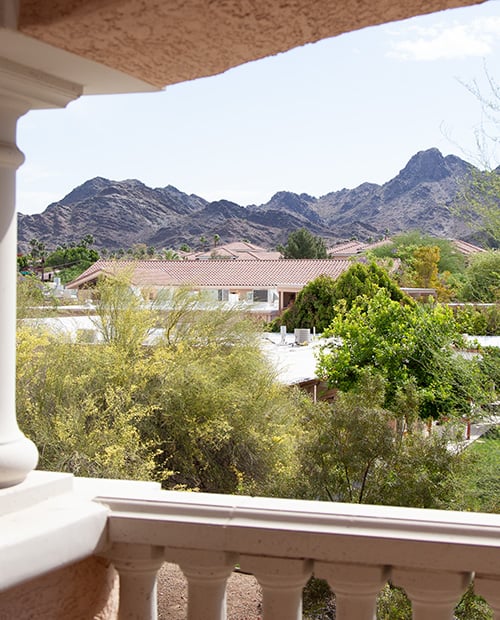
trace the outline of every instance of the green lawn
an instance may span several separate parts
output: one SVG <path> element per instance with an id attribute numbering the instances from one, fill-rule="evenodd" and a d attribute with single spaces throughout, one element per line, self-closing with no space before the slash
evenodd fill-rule
<path id="1" fill-rule="evenodd" d="M 462 500 L 464 504 L 463 509 L 472 511 L 500 513 L 500 428 L 496 427 L 492 429 L 468 448 L 466 454 L 468 461 L 464 474 L 464 484 Z"/>

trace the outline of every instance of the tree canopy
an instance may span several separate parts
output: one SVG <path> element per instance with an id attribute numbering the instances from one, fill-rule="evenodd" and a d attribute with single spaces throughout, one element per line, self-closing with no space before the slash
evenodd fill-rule
<path id="1" fill-rule="evenodd" d="M 392 422 L 394 414 L 383 408 L 386 381 L 380 376 L 366 369 L 362 374 L 355 390 L 340 394 L 332 405 L 316 409 L 307 424 L 299 446 L 301 469 L 301 493 L 307 498 L 356 503 L 403 505 L 427 508 L 441 507 L 453 497 L 457 481 L 455 477 L 460 463 L 447 448 L 447 436 L 424 437 L 420 432 L 403 434 Z"/>
<path id="2" fill-rule="evenodd" d="M 462 341 L 450 309 L 439 305 L 432 306 L 404 305 L 391 299 L 386 289 L 381 289 L 372 297 L 358 297 L 352 307 L 337 314 L 325 335 L 340 338 L 341 344 L 325 345 L 319 360 L 319 374 L 328 380 L 330 386 L 349 391 L 355 387 L 361 375 L 367 368 L 387 380 L 387 388 L 383 406 L 397 412 L 399 407 L 399 397 L 414 385 L 417 390 L 420 417 L 437 417 L 447 415 L 470 414 L 470 401 L 479 402 L 492 396 L 487 387 L 482 385 L 481 373 L 477 360 L 467 360 L 455 354 L 453 345 Z"/>
<path id="3" fill-rule="evenodd" d="M 491 250 L 493 251 L 479 253 L 474 256 L 465 271 L 464 278 L 464 283 L 461 292 L 461 297 L 464 301 L 479 302 L 487 302 L 492 303 L 500 301 L 500 250 Z"/>
<path id="4" fill-rule="evenodd" d="M 391 299 L 409 304 L 415 303 L 408 296 L 404 294 L 383 269 L 373 262 L 368 265 L 361 263 L 355 263 L 336 280 L 328 276 L 323 275 L 308 283 L 298 294 L 294 304 L 283 313 L 272 325 L 273 329 L 278 329 L 280 325 L 286 325 L 289 331 L 295 328 L 314 328 L 319 332 L 323 332 L 331 323 L 341 306 L 343 310 L 350 309 L 357 298 L 363 295 L 371 297 L 381 288 L 387 290 Z"/>
<path id="5" fill-rule="evenodd" d="M 324 240 L 320 237 L 315 236 L 305 228 L 301 228 L 289 233 L 287 242 L 285 246 L 278 246 L 278 250 L 283 254 L 284 258 L 298 259 L 305 258 L 313 259 L 316 258 L 327 258 L 327 252 Z"/>

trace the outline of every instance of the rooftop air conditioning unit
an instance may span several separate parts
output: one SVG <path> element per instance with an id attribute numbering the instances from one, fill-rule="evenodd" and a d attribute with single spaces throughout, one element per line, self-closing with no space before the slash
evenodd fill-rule
<path id="1" fill-rule="evenodd" d="M 295 344 L 300 345 L 304 345 L 309 343 L 310 339 L 310 329 L 308 328 L 296 328 L 294 330 Z"/>

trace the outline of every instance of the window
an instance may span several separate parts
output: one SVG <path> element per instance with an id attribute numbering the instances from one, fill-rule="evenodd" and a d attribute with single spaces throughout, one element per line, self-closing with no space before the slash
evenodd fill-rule
<path id="1" fill-rule="evenodd" d="M 257 289 L 253 291 L 253 301 L 256 302 L 267 302 L 268 300 L 268 293 L 267 289 Z"/>

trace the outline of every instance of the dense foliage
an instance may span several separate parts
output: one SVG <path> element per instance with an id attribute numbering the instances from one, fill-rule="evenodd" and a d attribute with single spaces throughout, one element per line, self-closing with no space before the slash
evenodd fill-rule
<path id="1" fill-rule="evenodd" d="M 99 253 L 91 247 L 94 243 L 94 239 L 92 235 L 86 235 L 80 242 L 58 246 L 55 250 L 49 251 L 44 242 L 36 239 L 30 239 L 30 251 L 28 254 L 18 257 L 18 268 L 21 273 L 26 274 L 33 274 L 40 271 L 42 281 L 44 278 L 44 272 L 49 269 L 56 270 L 63 284 L 68 283 L 79 275 L 95 262 L 99 257 Z"/>
<path id="2" fill-rule="evenodd" d="M 464 471 L 462 489 L 459 500 L 458 507 L 463 510 L 472 510 L 482 512 L 500 513 L 500 479 L 498 475 L 498 465 L 500 461 L 500 430 L 497 426 L 491 430 L 467 450 L 467 467 Z"/>
<path id="3" fill-rule="evenodd" d="M 99 283 L 97 327 L 103 342 L 98 345 L 71 342 L 31 324 L 21 323 L 18 332 L 18 418 L 23 431 L 39 445 L 42 468 L 73 472 L 78 475 L 161 480 L 166 487 L 232 493 L 264 494 L 327 500 L 416 506 L 488 509 L 485 498 L 491 499 L 490 508 L 497 511 L 498 491 L 493 458 L 480 470 L 481 484 L 463 473 L 477 463 L 449 451 L 447 434 L 424 437 L 418 416 L 469 412 L 469 398 L 487 388 L 486 382 L 500 384 L 498 350 L 485 350 L 482 359 L 469 363 L 453 355 L 450 345 L 459 337 L 450 312 L 439 306 L 420 307 L 408 300 L 373 266 L 355 265 L 339 287 L 347 299 L 338 299 L 329 334 L 341 335 L 343 344 L 324 351 L 320 366 L 340 392 L 334 402 L 313 404 L 307 396 L 279 385 L 257 346 L 255 326 L 237 312 L 207 307 L 205 300 L 189 291 L 177 291 L 149 307 L 131 286 L 126 274 Z M 402 591 L 387 585 L 379 597 L 378 618 L 408 617 L 410 606 Z M 457 618 L 489 617 L 487 607 L 469 592 L 457 609 Z M 320 602 L 332 616 L 334 607 L 324 584 L 315 583 L 306 600 L 310 610 Z M 477 491 L 485 480 L 487 493 L 462 493 L 464 479 Z"/>
<path id="4" fill-rule="evenodd" d="M 465 301 L 493 303 L 500 302 L 500 250 L 477 253 L 473 258 L 464 273 L 464 283 L 462 288 L 460 298 Z"/>
<path id="5" fill-rule="evenodd" d="M 383 405 L 394 411 L 398 410 L 399 395 L 413 389 L 417 392 L 420 417 L 436 417 L 469 413 L 471 400 L 480 403 L 484 400 L 490 400 L 492 395 L 482 378 L 479 363 L 475 360 L 467 360 L 455 354 L 452 344 L 462 343 L 451 310 L 439 305 L 434 306 L 404 305 L 392 300 L 385 289 L 381 289 L 371 298 L 360 296 L 351 308 L 337 314 L 325 335 L 340 338 L 340 342 L 325 346 L 320 356 L 319 367 L 320 375 L 326 378 L 331 386 L 346 391 L 354 388 L 362 372 L 368 369 L 384 378 L 388 382 Z"/>
<path id="6" fill-rule="evenodd" d="M 425 437 L 421 428 L 408 418 L 416 415 L 417 404 L 413 394 L 400 395 L 400 404 L 407 414 L 406 425 L 398 424 L 394 413 L 384 408 L 386 382 L 378 375 L 369 371 L 363 371 L 355 388 L 347 392 L 341 392 L 331 406 L 315 409 L 300 442 L 301 484 L 301 495 L 314 499 L 361 503 L 402 505 L 428 508 L 446 506 L 453 496 L 456 485 L 456 476 L 460 461 L 447 448 L 449 437 L 445 434 Z"/>
<path id="7" fill-rule="evenodd" d="M 315 236 L 305 228 L 301 228 L 289 233 L 287 243 L 283 246 L 278 246 L 277 250 L 282 253 L 284 258 L 298 259 L 305 258 L 309 259 L 320 258 L 327 258 L 327 252 L 324 240 L 320 237 Z"/>
<path id="8" fill-rule="evenodd" d="M 100 288 L 100 318 L 96 325 L 105 341 L 98 345 L 72 343 L 34 326 L 20 325 L 18 335 L 18 368 L 17 397 L 19 426 L 40 446 L 40 466 L 86 476 L 159 479 L 167 485 L 230 493 L 247 492 L 266 494 L 278 494 L 294 462 L 293 442 L 298 433 L 296 422 L 300 412 L 313 406 L 309 399 L 285 388 L 276 382 L 257 345 L 254 326 L 244 317 L 231 311 L 210 309 L 199 310 L 200 298 L 194 295 L 187 303 L 185 292 L 177 307 L 175 298 L 163 310 L 147 309 L 123 282 L 104 281 Z M 172 314 L 180 307 L 176 325 L 172 325 Z M 157 330 L 169 325 L 169 338 Z M 142 343 L 154 337 L 155 342 L 147 347 Z"/>
<path id="9" fill-rule="evenodd" d="M 412 232 L 403 233 L 396 235 L 388 242 L 372 250 L 371 253 L 374 257 L 381 258 L 400 259 L 406 268 L 412 269 L 415 256 L 415 251 L 424 248 L 439 248 L 439 255 L 437 263 L 438 272 L 461 273 L 465 267 L 465 258 L 449 240 L 437 238 L 417 231 L 410 231 Z"/>
<path id="10" fill-rule="evenodd" d="M 323 275 L 310 282 L 298 293 L 295 303 L 282 314 L 272 325 L 272 329 L 278 330 L 280 325 L 286 325 L 288 331 L 298 328 L 315 328 L 317 332 L 323 332 L 330 324 L 336 315 L 340 306 L 343 310 L 351 308 L 357 298 L 364 295 L 369 297 L 374 295 L 381 287 L 387 291 L 391 299 L 412 305 L 414 302 L 406 295 L 400 289 L 391 279 L 385 270 L 372 262 L 368 265 L 361 263 L 355 263 L 336 280 L 328 276 Z"/>
<path id="11" fill-rule="evenodd" d="M 466 334 L 472 334 L 475 336 L 492 336 L 500 334 L 500 303 L 487 306 L 461 305 L 453 308 L 455 319 L 460 332 Z"/>

